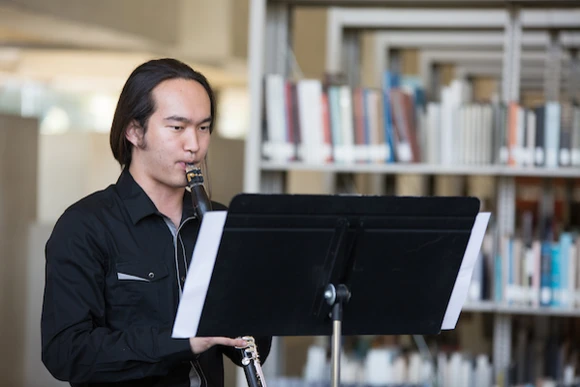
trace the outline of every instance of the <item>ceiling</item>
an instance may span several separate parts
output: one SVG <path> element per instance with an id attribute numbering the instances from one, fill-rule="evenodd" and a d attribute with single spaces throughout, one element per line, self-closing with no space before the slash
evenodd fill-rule
<path id="1" fill-rule="evenodd" d="M 64 88 L 84 88 L 114 91 L 119 90 L 129 74 L 139 64 L 154 57 L 178 55 L 184 57 L 176 48 L 147 39 L 142 36 L 97 25 L 89 25 L 44 14 L 0 3 L 0 81 L 7 80 L 37 81 Z M 243 60 L 231 60 L 218 65 L 206 63 L 200 59 L 186 62 L 206 75 L 215 88 L 234 86 L 244 86 L 246 82 L 246 68 Z"/>

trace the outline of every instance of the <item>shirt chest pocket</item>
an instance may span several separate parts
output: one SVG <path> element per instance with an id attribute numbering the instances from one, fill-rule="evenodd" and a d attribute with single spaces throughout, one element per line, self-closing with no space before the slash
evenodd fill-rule
<path id="1" fill-rule="evenodd" d="M 113 279 L 114 285 L 110 300 L 111 305 L 121 306 L 139 310 L 148 313 L 159 310 L 163 295 L 166 291 L 166 283 L 169 279 L 169 274 L 166 266 L 160 263 L 150 263 L 139 261 L 141 262 L 118 262 L 116 265 L 116 278 Z"/>

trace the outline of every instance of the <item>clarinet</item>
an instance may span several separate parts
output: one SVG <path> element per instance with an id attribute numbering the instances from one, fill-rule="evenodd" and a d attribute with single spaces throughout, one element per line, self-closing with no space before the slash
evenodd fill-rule
<path id="1" fill-rule="evenodd" d="M 241 337 L 246 341 L 247 345 L 243 347 L 236 347 L 240 352 L 242 365 L 245 375 L 249 387 L 267 387 L 260 363 L 257 347 L 254 338 L 250 336 Z M 212 210 L 212 206 L 203 184 L 204 180 L 201 169 L 192 164 L 187 164 L 186 169 L 186 174 L 187 184 L 191 192 L 193 206 L 197 217 L 201 221 L 205 213 Z"/>

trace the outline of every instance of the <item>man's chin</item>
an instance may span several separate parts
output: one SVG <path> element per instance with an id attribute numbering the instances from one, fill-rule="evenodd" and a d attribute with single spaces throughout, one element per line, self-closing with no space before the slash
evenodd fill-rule
<path id="1" fill-rule="evenodd" d="M 178 181 L 177 179 L 168 184 L 169 185 L 173 188 L 176 189 L 182 189 L 187 187 L 187 182 L 185 179 L 181 181 Z"/>

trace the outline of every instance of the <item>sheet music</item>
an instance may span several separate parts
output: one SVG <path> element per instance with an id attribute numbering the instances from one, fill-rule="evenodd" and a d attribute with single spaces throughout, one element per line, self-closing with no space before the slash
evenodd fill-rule
<path id="1" fill-rule="evenodd" d="M 441 330 L 450 330 L 455 329 L 456 324 L 463 306 L 467 297 L 470 284 L 475 264 L 477 260 L 490 217 L 490 213 L 479 213 L 476 218 L 458 274 L 443 321 Z"/>
<path id="2" fill-rule="evenodd" d="M 227 211 L 208 211 L 204 216 L 202 222 L 184 287 L 173 328 L 172 338 L 187 338 L 196 336 L 199 322 L 214 266 L 227 214 Z"/>

